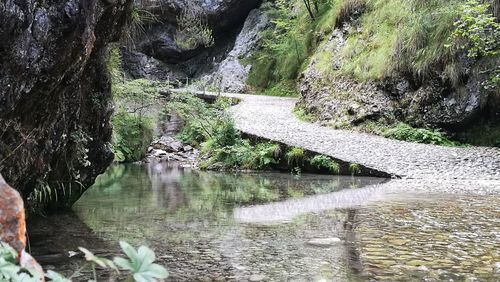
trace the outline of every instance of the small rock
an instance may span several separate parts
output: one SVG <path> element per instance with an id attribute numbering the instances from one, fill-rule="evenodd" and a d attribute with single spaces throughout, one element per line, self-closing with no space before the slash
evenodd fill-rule
<path id="1" fill-rule="evenodd" d="M 316 238 L 309 241 L 306 243 L 313 246 L 326 247 L 332 246 L 333 244 L 341 242 L 341 239 L 334 237 L 330 237 L 332 238 Z"/>
<path id="2" fill-rule="evenodd" d="M 263 275 L 259 274 L 254 274 L 249 277 L 249 281 L 253 282 L 257 282 L 265 280 L 267 278 Z"/>
<path id="3" fill-rule="evenodd" d="M 163 156 L 167 155 L 167 152 L 163 150 L 159 149 L 156 149 L 152 151 L 152 155 L 156 156 L 157 157 Z"/>

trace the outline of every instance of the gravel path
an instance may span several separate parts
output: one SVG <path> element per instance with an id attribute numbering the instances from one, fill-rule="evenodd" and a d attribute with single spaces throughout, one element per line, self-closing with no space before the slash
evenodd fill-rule
<path id="1" fill-rule="evenodd" d="M 423 179 L 493 180 L 497 182 L 500 178 L 500 149 L 485 147 L 448 147 L 399 141 L 368 134 L 344 130 L 338 130 L 311 123 L 303 122 L 296 118 L 292 112 L 297 99 L 243 94 L 235 94 L 225 93 L 221 95 L 241 99 L 240 103 L 230 109 L 238 130 L 248 134 L 294 146 L 333 157 L 346 162 L 355 163 L 403 178 Z"/>

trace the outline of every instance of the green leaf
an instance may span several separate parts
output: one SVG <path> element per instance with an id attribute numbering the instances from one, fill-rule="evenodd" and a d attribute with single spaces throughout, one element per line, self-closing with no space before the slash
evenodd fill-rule
<path id="1" fill-rule="evenodd" d="M 118 257 L 117 257 L 113 260 L 115 264 L 125 270 L 134 271 L 134 268 L 130 261 L 126 259 Z"/>
<path id="2" fill-rule="evenodd" d="M 50 279 L 54 282 L 71 282 L 71 281 L 60 274 L 51 270 L 49 270 L 46 274 L 45 276 Z"/>

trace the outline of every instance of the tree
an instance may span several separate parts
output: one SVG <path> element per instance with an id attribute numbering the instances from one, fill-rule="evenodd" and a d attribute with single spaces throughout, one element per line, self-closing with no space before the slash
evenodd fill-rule
<path id="1" fill-rule="evenodd" d="M 311 19 L 314 20 L 315 18 L 314 12 L 317 14 L 319 13 L 319 0 L 303 0 L 303 2 L 305 5 Z M 314 11 L 313 13 L 313 6 L 314 7 Z"/>

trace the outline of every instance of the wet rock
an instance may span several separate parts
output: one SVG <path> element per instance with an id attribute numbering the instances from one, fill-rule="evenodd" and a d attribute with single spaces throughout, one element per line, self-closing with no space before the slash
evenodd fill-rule
<path id="1" fill-rule="evenodd" d="M 1 241 L 10 244 L 17 252 L 20 256 L 26 245 L 26 239 L 25 235 L 26 231 L 24 208 L 24 204 L 19 193 L 5 183 L 4 180 L 0 174 L 0 229 Z"/>
<path id="2" fill-rule="evenodd" d="M 33 257 L 25 251 L 26 245 L 26 228 L 24 204 L 20 194 L 15 190 L 6 184 L 2 176 L 0 174 L 0 241 L 4 242 L 12 246 L 17 253 L 20 265 L 29 269 L 33 269 L 40 274 L 42 278 L 41 281 L 44 281 L 43 276 L 44 278 L 43 270 Z"/>
<path id="3" fill-rule="evenodd" d="M 135 79 L 142 78 L 165 81 L 177 86 L 176 82 L 186 78 L 187 74 L 175 67 L 164 63 L 154 58 L 133 50 L 122 49 L 123 67 L 129 77 Z"/>
<path id="4" fill-rule="evenodd" d="M 153 149 L 151 152 L 152 155 L 156 157 L 160 157 L 168 155 L 167 154 L 167 152 L 163 150 L 159 149 Z"/>
<path id="5" fill-rule="evenodd" d="M 340 242 L 341 242 L 341 240 L 340 238 L 332 237 L 330 238 L 316 238 L 309 241 L 306 243 L 309 245 L 321 247 L 329 247 Z"/>
<path id="6" fill-rule="evenodd" d="M 177 140 L 171 136 L 163 136 L 157 140 L 154 140 L 148 150 L 145 160 L 143 161 L 148 163 L 153 160 L 160 161 L 164 161 L 171 162 L 169 161 L 179 162 L 181 166 L 186 167 L 197 167 L 197 159 L 200 152 L 191 146 L 183 143 Z"/>
<path id="7" fill-rule="evenodd" d="M 112 129 L 109 120 L 112 112 L 110 79 L 106 67 L 106 43 L 118 40 L 127 18 L 131 0 L 119 1 L 87 1 L 79 0 L 57 1 L 1 1 L 0 6 L 0 113 L 0 169 L 6 180 L 27 198 L 38 183 L 48 182 L 53 187 L 62 187 L 61 183 L 72 184 L 82 189 L 72 189 L 73 195 L 64 194 L 60 189 L 56 190 L 59 205 L 66 207 L 71 206 L 94 180 L 113 161 L 113 155 L 109 147 Z"/>

